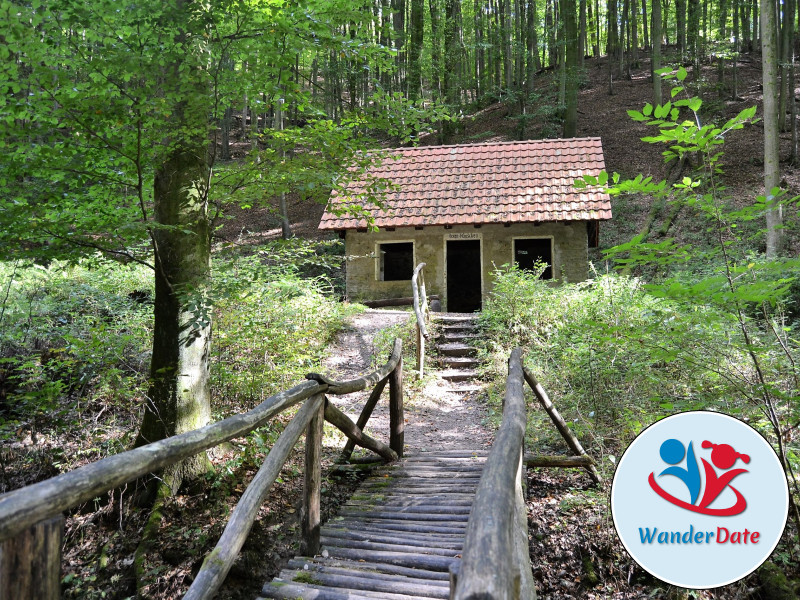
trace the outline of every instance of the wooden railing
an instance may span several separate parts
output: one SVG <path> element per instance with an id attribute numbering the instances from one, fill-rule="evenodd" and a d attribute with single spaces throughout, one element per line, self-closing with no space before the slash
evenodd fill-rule
<path id="1" fill-rule="evenodd" d="M 428 312 L 428 304 L 425 285 L 423 269 L 427 263 L 420 263 L 415 269 L 411 279 L 413 294 L 413 305 L 416 321 L 417 363 L 418 377 L 421 379 L 424 375 L 425 349 L 425 342 L 429 336 L 426 323 Z"/>
<path id="2" fill-rule="evenodd" d="M 527 513 L 522 491 L 523 457 L 523 446 L 527 420 L 523 389 L 524 385 L 521 351 L 518 347 L 510 355 L 502 421 L 483 471 L 469 518 L 460 569 L 451 569 L 451 599 L 458 600 L 488 599 L 495 600 L 529 600 L 536 597 L 529 556 L 527 532 Z"/>
<path id="3" fill-rule="evenodd" d="M 404 436 L 401 341 L 396 339 L 388 363 L 366 376 L 346 382 L 336 382 L 317 374 L 309 374 L 306 382 L 272 396 L 252 410 L 205 427 L 109 457 L 61 475 L 0 496 L 0 598 L 49 600 L 60 597 L 61 540 L 63 536 L 63 512 L 113 489 L 252 431 L 290 407 L 305 401 L 272 448 L 259 471 L 242 496 L 214 550 L 207 557 L 185 598 L 195 600 L 212 598 L 217 592 L 240 550 L 271 487 L 301 434 L 306 431 L 306 463 L 302 530 L 304 551 L 313 555 L 319 550 L 322 421 L 327 420 L 346 434 L 351 451 L 356 444 L 374 451 L 386 460 L 395 460 L 403 454 Z M 362 430 L 388 381 L 390 390 L 390 441 L 387 445 L 366 435 Z M 326 395 L 338 395 L 369 389 L 373 390 L 357 425 L 327 400 Z"/>
<path id="4" fill-rule="evenodd" d="M 450 568 L 451 600 L 530 600 L 536 597 L 529 556 L 527 532 L 527 512 L 522 490 L 522 479 L 526 466 L 558 467 L 581 467 L 587 470 L 596 484 L 602 481 L 593 458 L 588 455 L 550 400 L 546 392 L 528 369 L 523 366 L 521 349 L 517 348 L 510 355 L 502 421 L 484 468 L 469 517 L 461 565 Z M 527 423 L 524 387 L 526 381 L 575 456 L 539 456 L 524 453 L 524 440 Z"/>

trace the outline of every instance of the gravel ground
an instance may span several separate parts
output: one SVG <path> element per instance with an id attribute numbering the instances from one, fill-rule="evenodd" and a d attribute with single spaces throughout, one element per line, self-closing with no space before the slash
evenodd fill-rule
<path id="1" fill-rule="evenodd" d="M 429 369 L 421 385 L 414 381 L 415 376 L 406 371 L 405 392 L 405 416 L 406 420 L 405 441 L 408 453 L 417 450 L 459 449 L 476 450 L 488 448 L 493 438 L 491 431 L 483 424 L 486 420 L 486 412 L 481 392 L 459 393 L 455 386 L 437 376 L 436 369 Z M 412 314 L 405 311 L 370 309 L 351 318 L 350 327 L 340 334 L 330 350 L 330 356 L 324 363 L 325 370 L 333 379 L 342 380 L 355 378 L 369 372 L 375 349 L 373 341 L 378 331 L 406 321 Z M 366 430 L 380 439 L 388 438 L 388 389 L 379 402 Z M 369 394 L 369 390 L 333 398 L 335 404 L 355 421 Z"/>

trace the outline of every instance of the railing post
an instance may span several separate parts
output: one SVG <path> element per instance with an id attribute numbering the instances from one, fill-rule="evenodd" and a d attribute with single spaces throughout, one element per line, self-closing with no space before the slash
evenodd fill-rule
<path id="1" fill-rule="evenodd" d="M 302 529 L 303 538 L 302 551 L 306 556 L 313 556 L 319 552 L 320 544 L 320 503 L 321 481 L 321 455 L 324 419 L 325 399 L 308 424 L 306 434 L 304 497 Z"/>
<path id="2" fill-rule="evenodd" d="M 40 522 L 12 538 L 0 543 L 0 600 L 58 600 L 61 595 L 61 551 L 64 533 L 64 516 L 59 516 Z"/>
<path id="3" fill-rule="evenodd" d="M 418 371 L 418 376 L 421 380 L 424 375 L 425 347 L 425 339 L 422 335 L 421 330 L 417 323 L 416 330 L 417 354 L 417 362 L 416 366 Z"/>
<path id="4" fill-rule="evenodd" d="M 396 452 L 399 457 L 403 457 L 404 439 L 404 417 L 403 394 L 403 374 L 402 355 L 395 368 L 389 376 L 390 396 L 390 448 Z"/>

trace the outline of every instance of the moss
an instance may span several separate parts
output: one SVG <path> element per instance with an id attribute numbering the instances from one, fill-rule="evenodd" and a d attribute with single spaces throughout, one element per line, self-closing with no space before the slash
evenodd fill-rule
<path id="1" fill-rule="evenodd" d="M 758 571 L 758 575 L 761 582 L 761 585 L 758 591 L 760 598 L 772 600 L 795 600 L 798 596 L 798 586 L 796 582 L 790 581 L 778 566 L 771 562 L 766 562 Z"/>
<path id="2" fill-rule="evenodd" d="M 583 582 L 585 586 L 591 588 L 596 586 L 599 582 L 599 578 L 596 572 L 595 566 L 589 555 L 584 555 L 582 558 L 582 562 L 584 574 Z"/>
<path id="3" fill-rule="evenodd" d="M 305 572 L 301 572 L 296 575 L 293 579 L 294 582 L 310 584 L 317 585 L 322 585 L 322 582 L 316 579 L 310 574 Z"/>

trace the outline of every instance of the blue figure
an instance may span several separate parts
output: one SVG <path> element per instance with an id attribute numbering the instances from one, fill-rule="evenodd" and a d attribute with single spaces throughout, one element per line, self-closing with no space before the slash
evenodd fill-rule
<path id="1" fill-rule="evenodd" d="M 667 464 L 676 465 L 682 461 L 685 454 L 687 467 L 683 468 L 676 466 L 671 466 L 661 472 L 659 476 L 666 475 L 673 475 L 681 479 L 686 485 L 690 494 L 690 503 L 694 505 L 699 495 L 701 484 L 700 472 L 691 441 L 688 447 L 688 453 L 684 448 L 683 443 L 676 439 L 668 439 L 661 444 L 660 451 L 660 456 Z"/>

